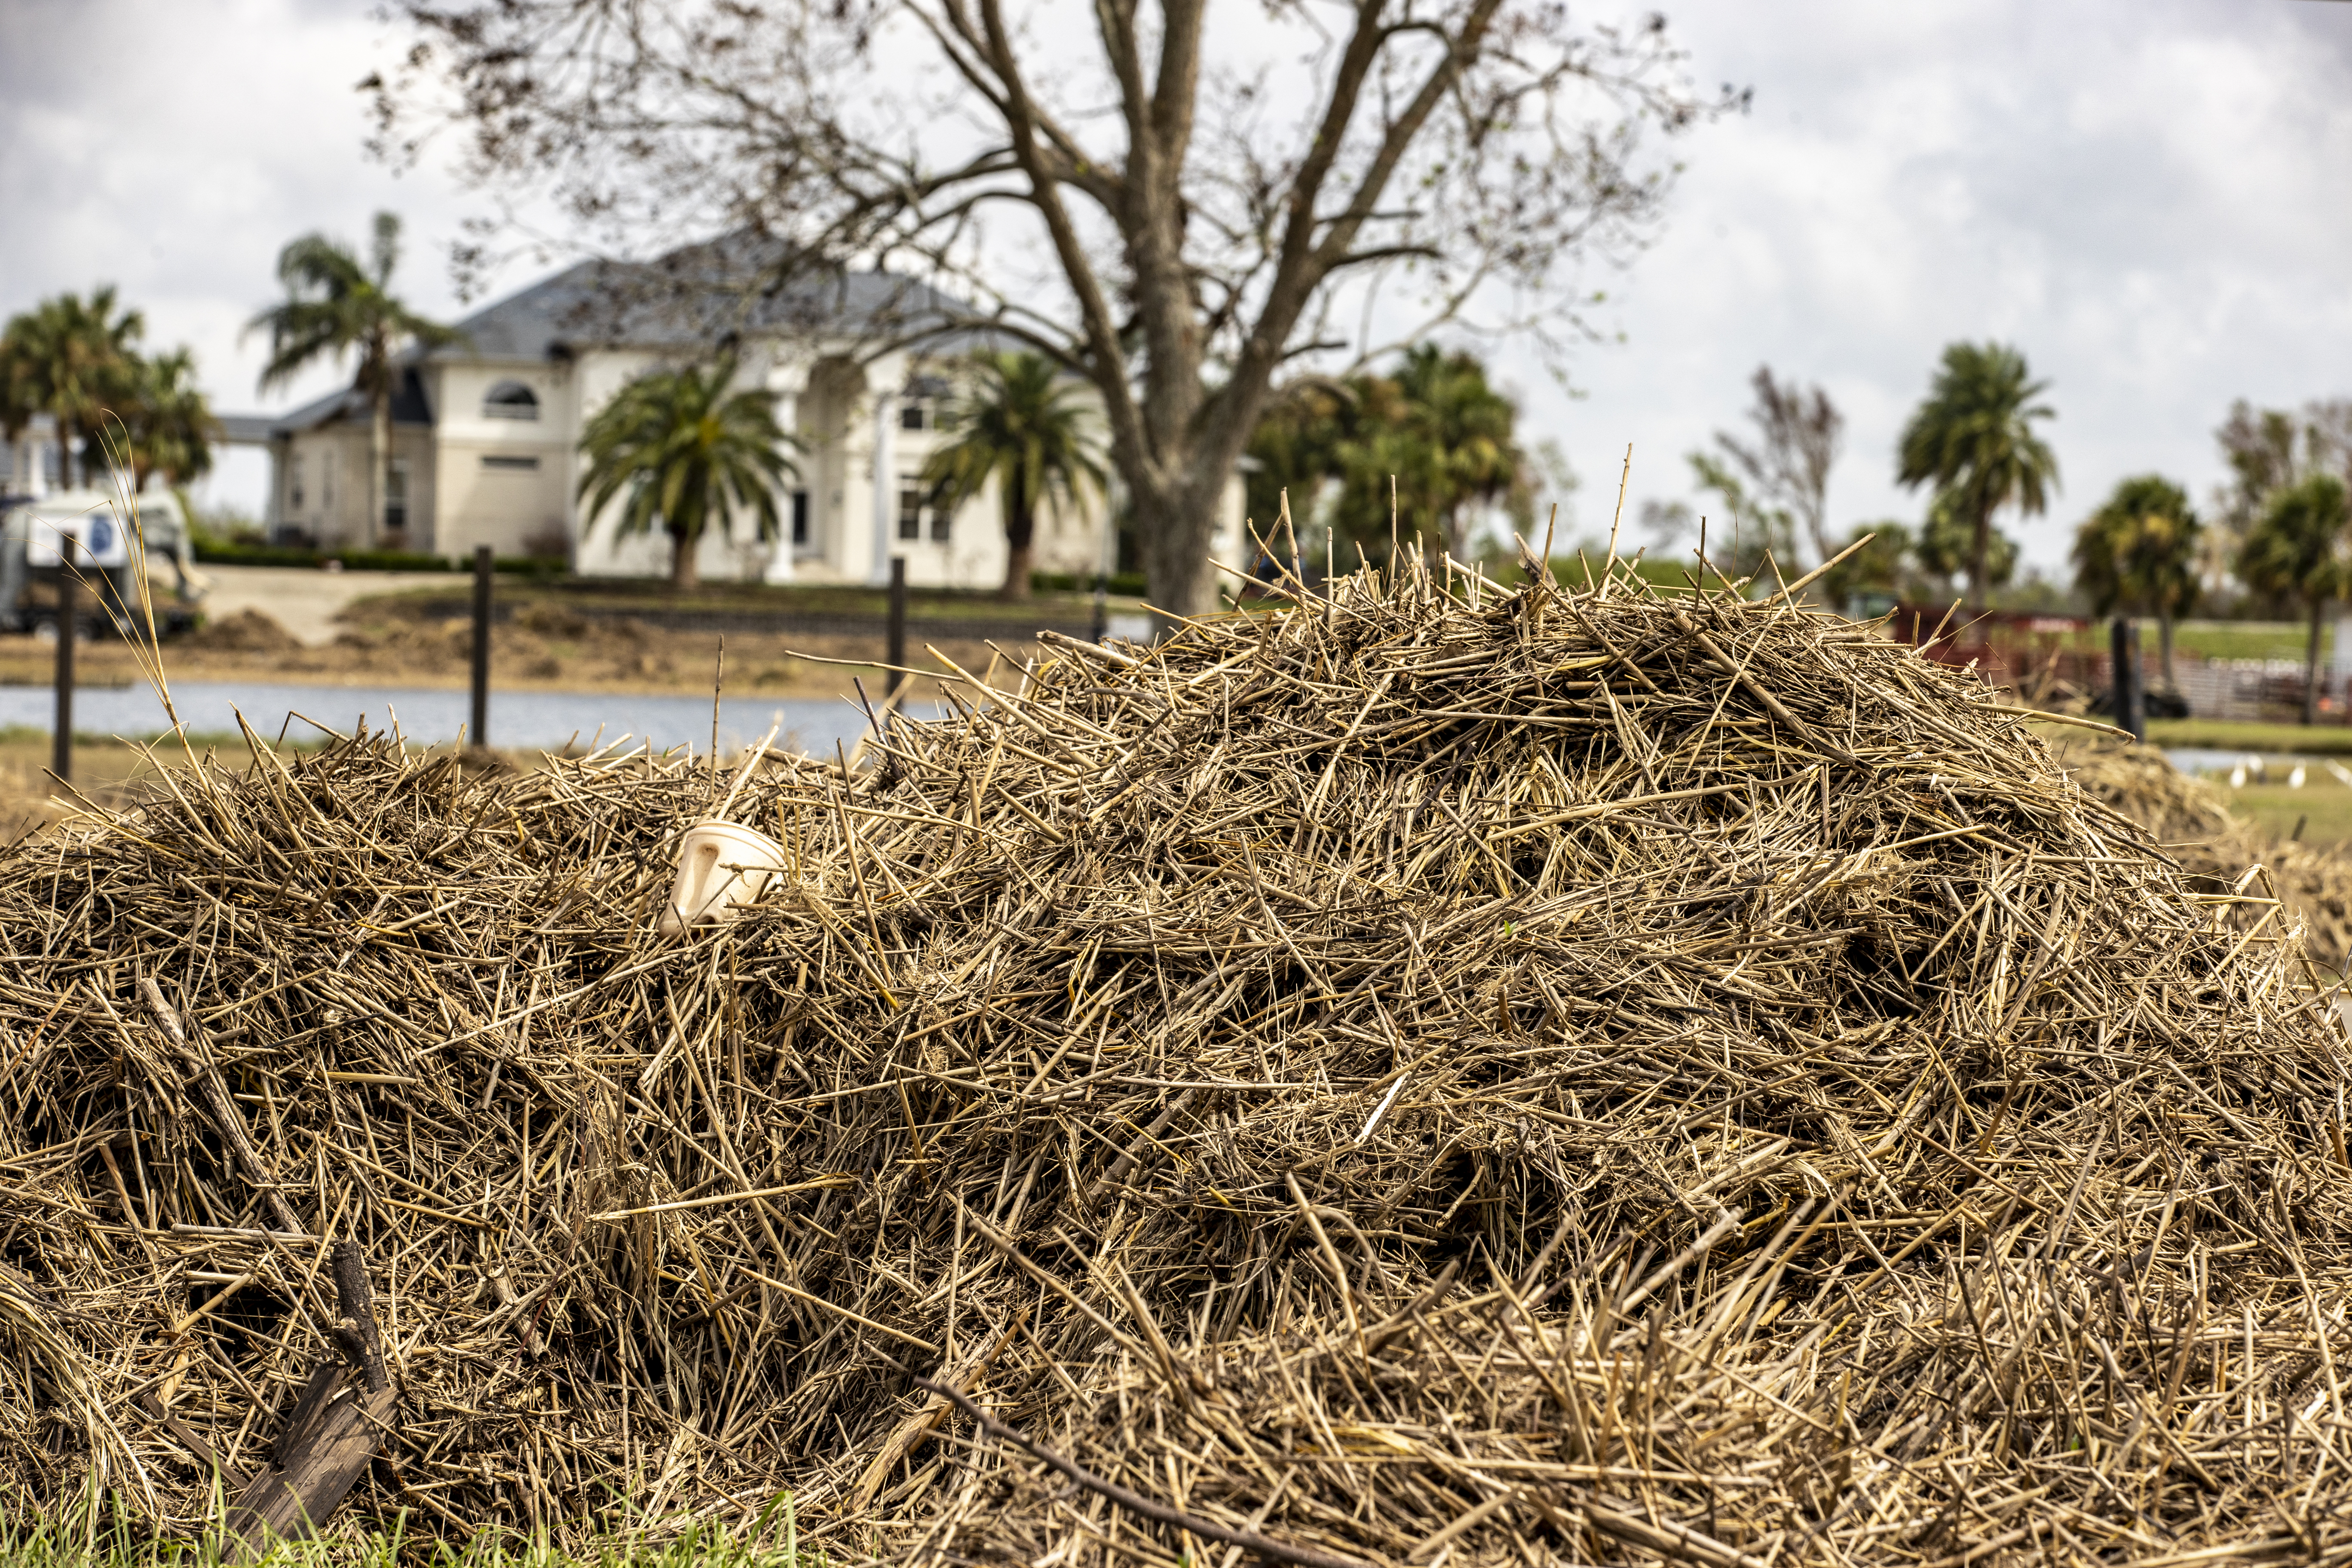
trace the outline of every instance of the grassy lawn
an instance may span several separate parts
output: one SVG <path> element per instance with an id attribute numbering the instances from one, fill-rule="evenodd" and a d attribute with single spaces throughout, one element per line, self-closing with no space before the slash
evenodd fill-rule
<path id="1" fill-rule="evenodd" d="M 2289 788 L 2273 769 L 2271 782 L 2232 789 L 2220 781 L 2229 809 L 2266 833 L 2282 839 L 2294 837 L 2299 824 L 2303 842 L 2328 845 L 2352 839 L 2352 790 L 2315 765 L 2302 788 Z"/>
<path id="2" fill-rule="evenodd" d="M 2300 663 L 2306 655 L 2307 626 L 2293 622 L 2191 621 L 2181 622 L 2175 629 L 2176 654 L 2206 658 L 2291 659 Z M 2143 647 L 2152 654 L 2157 647 L 2156 628 L 2152 621 L 2142 624 Z M 2320 654 L 2323 665 L 2330 656 L 2333 631 L 2323 624 Z"/>
<path id="3" fill-rule="evenodd" d="M 409 1519 L 389 1530 L 356 1528 L 351 1521 L 330 1529 L 328 1540 L 277 1541 L 257 1562 L 261 1568 L 388 1568 L 405 1562 L 437 1568 L 830 1568 L 825 1552 L 800 1543 L 789 1514 L 771 1506 L 743 1519 L 731 1529 L 708 1521 L 695 1521 L 672 1533 L 628 1530 L 599 1537 L 575 1552 L 488 1530 L 466 1541 L 437 1538 Z M 0 1563 L 11 1568 L 192 1568 L 215 1561 L 213 1542 L 138 1540 L 111 1521 L 91 1531 L 84 1521 L 47 1521 L 30 1528 L 0 1521 Z"/>
<path id="4" fill-rule="evenodd" d="M 2352 727 L 2322 724 L 2307 727 L 2295 724 L 2191 719 L 2184 720 L 2151 720 L 2147 726 L 2148 741 L 2161 747 L 2213 749 L 2268 753 L 2285 752 L 2327 755 L 2352 755 Z"/>

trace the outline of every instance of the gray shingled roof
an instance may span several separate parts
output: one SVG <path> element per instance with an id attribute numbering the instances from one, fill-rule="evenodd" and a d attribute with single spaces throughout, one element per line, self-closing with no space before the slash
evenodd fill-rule
<path id="1" fill-rule="evenodd" d="M 583 260 L 457 322 L 463 338 L 446 347 L 406 356 L 412 366 L 424 357 L 459 362 L 543 363 L 587 346 L 684 350 L 717 345 L 729 336 L 805 333 L 874 339 L 923 335 L 923 348 L 937 354 L 1012 345 L 998 332 L 950 325 L 972 314 L 961 301 L 920 281 L 881 271 L 830 271 L 778 281 L 783 252 L 774 240 L 739 234 L 681 249 L 651 263 Z M 269 421 L 268 435 L 280 437 L 341 420 L 368 418 L 367 401 L 353 389 L 328 395 Z M 415 369 L 410 368 L 393 407 L 395 425 L 430 426 L 434 419 Z"/>
<path id="2" fill-rule="evenodd" d="M 320 398 L 269 421 L 267 433 L 272 437 L 287 437 L 341 420 L 363 422 L 372 416 L 369 400 L 355 388 L 346 388 Z M 415 368 L 405 368 L 391 409 L 394 425 L 428 427 L 435 422 L 419 377 Z"/>
<path id="3" fill-rule="evenodd" d="M 777 282 L 773 264 L 761 265 L 761 247 L 748 241 L 721 241 L 681 250 L 653 263 L 583 261 L 457 322 L 464 339 L 432 353 L 438 359 L 540 362 L 587 346 L 684 349 L 714 344 L 732 335 L 802 332 L 880 338 L 933 331 L 933 352 L 961 352 L 976 345 L 983 335 L 948 325 L 971 312 L 953 297 L 919 281 L 880 271 L 835 272 Z"/>
<path id="4" fill-rule="evenodd" d="M 215 416 L 221 433 L 221 439 L 225 444 L 251 445 L 264 445 L 275 433 L 275 426 L 280 422 L 278 417 L 265 415 L 226 414 Z"/>

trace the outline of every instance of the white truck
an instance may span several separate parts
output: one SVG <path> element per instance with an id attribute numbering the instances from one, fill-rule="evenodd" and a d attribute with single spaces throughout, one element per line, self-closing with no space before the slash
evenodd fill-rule
<path id="1" fill-rule="evenodd" d="M 56 583 L 69 552 L 78 577 L 91 590 L 108 616 L 127 634 L 140 620 L 139 573 L 143 567 L 152 582 L 162 582 L 168 566 L 172 601 L 182 608 L 178 617 L 165 612 L 159 620 L 184 619 L 211 584 L 194 566 L 190 529 L 174 497 L 166 491 L 135 497 L 132 519 L 122 518 L 116 498 L 98 491 L 63 491 L 35 499 L 11 498 L 0 505 L 0 630 L 32 631 L 55 623 L 54 608 L 26 603 L 26 588 L 35 582 Z M 150 602 L 162 598 L 151 588 Z"/>

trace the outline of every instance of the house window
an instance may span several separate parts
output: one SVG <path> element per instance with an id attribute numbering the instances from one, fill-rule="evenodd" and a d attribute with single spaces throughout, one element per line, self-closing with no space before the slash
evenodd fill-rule
<path id="1" fill-rule="evenodd" d="M 297 457 L 289 460 L 289 470 L 288 508 L 289 514 L 301 514 L 306 506 L 305 472 L 306 459 Z"/>
<path id="2" fill-rule="evenodd" d="M 909 402 L 903 405 L 900 411 L 900 429 L 911 431 L 920 431 L 929 427 L 926 406 L 920 402 Z"/>
<path id="3" fill-rule="evenodd" d="M 496 384 L 485 396 L 483 409 L 484 418 L 536 421 L 540 416 L 539 403 L 535 393 L 521 382 L 509 380 Z"/>
<path id="4" fill-rule="evenodd" d="M 950 509 L 935 506 L 929 509 L 929 536 L 932 542 L 944 544 L 950 541 L 952 515 Z"/>
<path id="5" fill-rule="evenodd" d="M 919 489 L 903 486 L 899 493 L 898 536 L 900 541 L 919 541 L 922 534 L 923 497 Z"/>
<path id="6" fill-rule="evenodd" d="M 791 500 L 791 542 L 795 549 L 806 549 L 811 542 L 810 496 L 806 489 L 793 491 Z"/>
<path id="7" fill-rule="evenodd" d="M 520 472 L 536 471 L 540 467 L 540 458 L 536 456 L 494 454 L 483 456 L 481 465 L 484 470 L 500 472 Z"/>
<path id="8" fill-rule="evenodd" d="M 383 528 L 390 531 L 404 531 L 408 518 L 409 464 L 406 460 L 394 458 L 388 461 L 385 486 Z"/>

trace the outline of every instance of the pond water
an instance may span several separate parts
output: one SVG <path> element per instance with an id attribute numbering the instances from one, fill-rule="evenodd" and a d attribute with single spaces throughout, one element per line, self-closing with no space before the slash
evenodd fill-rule
<path id="1" fill-rule="evenodd" d="M 236 733 L 239 713 L 263 736 L 316 734 L 311 723 L 347 734 L 362 718 L 372 730 L 394 729 L 421 743 L 453 742 L 469 720 L 469 696 L 463 690 L 278 683 L 175 682 L 172 697 L 184 722 L 195 733 Z M 494 690 L 490 697 L 488 736 L 497 746 L 531 750 L 608 744 L 626 735 L 661 750 L 682 745 L 705 754 L 711 743 L 713 708 L 709 697 L 509 690 Z M 782 725 L 778 743 L 817 754 L 854 744 L 866 727 L 865 714 L 846 700 L 775 699 L 754 694 L 723 699 L 719 710 L 719 742 L 723 752 L 754 743 L 774 724 Z M 147 737 L 169 728 L 162 703 L 152 688 L 141 682 L 126 688 L 77 689 L 73 727 L 79 733 Z M 45 687 L 0 687 L 0 724 L 48 731 L 54 715 L 54 694 Z"/>
<path id="2" fill-rule="evenodd" d="M 239 712 L 263 735 L 299 738 L 315 724 L 346 733 L 362 718 L 373 731 L 394 728 L 418 743 L 452 742 L 469 720 L 469 695 L 460 689 L 194 681 L 175 684 L 173 696 L 185 724 L 197 733 L 235 733 Z M 656 751 L 683 746 L 706 753 L 711 741 L 712 706 L 708 697 L 494 689 L 490 700 L 490 739 L 499 746 L 530 750 L 650 740 Z M 780 699 L 753 695 L 724 698 L 719 707 L 719 740 L 722 752 L 736 752 L 781 724 L 779 742 L 814 754 L 854 745 L 866 726 L 863 712 L 847 700 Z M 167 729 L 168 721 L 155 692 L 142 682 L 124 688 L 83 688 L 75 694 L 75 729 L 81 733 L 147 737 Z M 2300 764 L 2310 785 L 2338 784 L 2322 758 L 2179 747 L 2165 752 L 2175 766 L 2190 774 L 2225 777 L 2243 763 L 2250 782 L 2285 782 Z M 48 730 L 53 714 L 53 694 L 44 687 L 0 687 L 0 726 Z"/>

